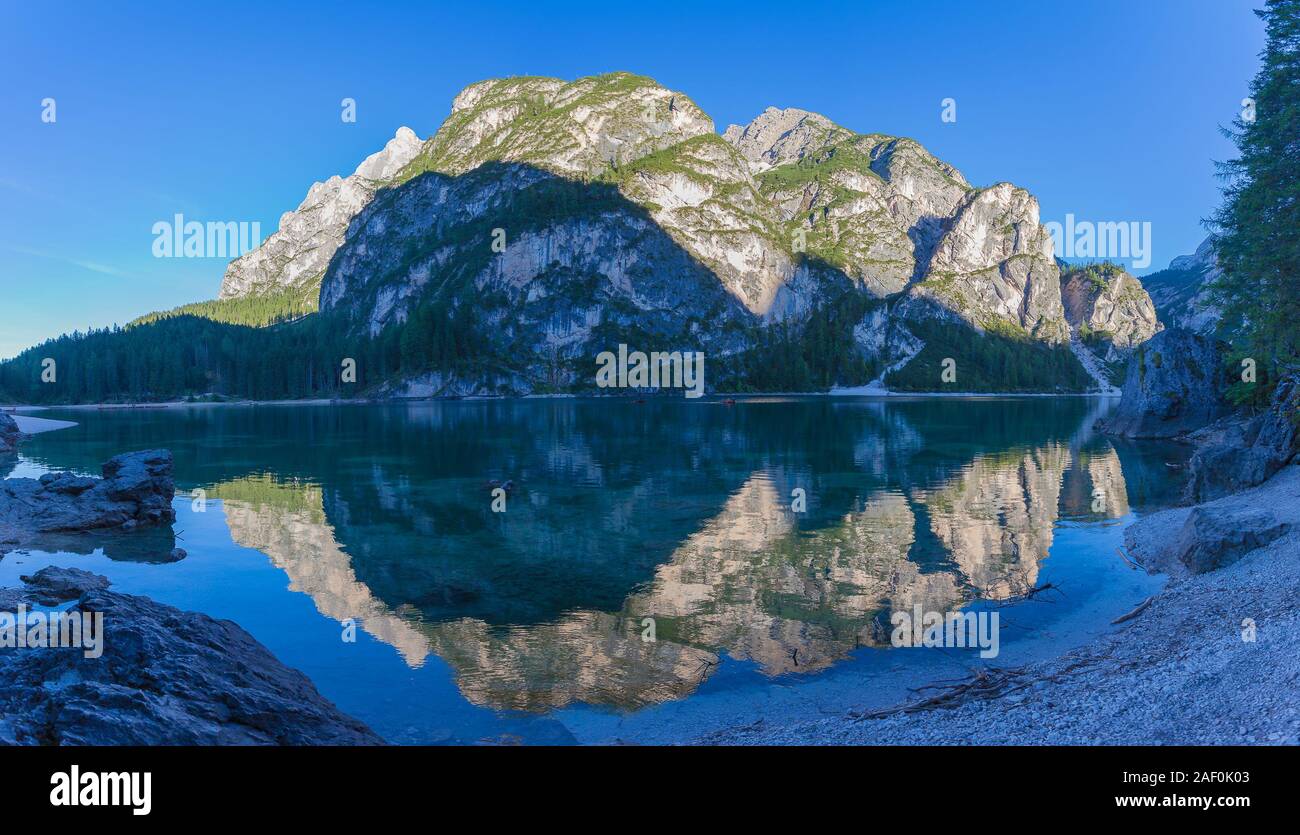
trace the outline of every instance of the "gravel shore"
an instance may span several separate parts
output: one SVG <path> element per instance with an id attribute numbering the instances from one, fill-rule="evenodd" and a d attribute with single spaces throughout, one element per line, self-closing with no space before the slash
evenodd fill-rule
<path id="1" fill-rule="evenodd" d="M 848 716 L 782 727 L 765 721 L 762 726 L 722 730 L 695 742 L 723 744 L 1300 744 L 1300 651 L 1294 638 L 1300 635 L 1300 525 L 1218 571 L 1171 580 L 1143 611 L 1091 644 L 1060 657 L 1024 666 L 1005 679 L 994 698 L 966 700 L 957 706 L 872 718 Z M 1261 486 L 1232 497 L 1235 505 L 1270 508 L 1290 519 L 1300 512 L 1300 467 L 1292 466 Z M 1170 537 L 1190 511 L 1178 507 L 1136 522 L 1129 541 L 1139 543 Z"/>

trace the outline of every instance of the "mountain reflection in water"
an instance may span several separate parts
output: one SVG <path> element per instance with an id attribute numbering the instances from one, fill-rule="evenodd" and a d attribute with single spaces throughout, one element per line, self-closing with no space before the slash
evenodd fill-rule
<path id="1" fill-rule="evenodd" d="M 933 612 L 1012 597 L 1033 588 L 1062 521 L 1103 526 L 1169 497 L 1168 448 L 1116 446 L 1090 429 L 1107 404 L 1084 398 L 835 400 L 812 398 L 740 402 L 521 401 L 370 406 L 229 408 L 94 415 L 95 433 L 72 444 L 38 436 L 23 454 L 50 468 L 94 469 L 97 461 L 128 447 L 170 446 L 183 490 L 202 487 L 220 503 L 233 541 L 266 555 L 327 619 L 351 621 L 419 668 L 433 652 L 451 666 L 463 697 L 483 707 L 541 712 L 577 703 L 633 708 L 688 696 L 715 672 L 723 656 L 753 663 L 765 676 L 798 675 L 825 669 L 862 647 L 888 647 L 890 613 L 920 605 Z M 504 514 L 490 511 L 490 479 L 516 481 Z M 790 510 L 796 487 L 806 491 L 807 512 Z M 642 639 L 651 620 L 656 640 Z"/>

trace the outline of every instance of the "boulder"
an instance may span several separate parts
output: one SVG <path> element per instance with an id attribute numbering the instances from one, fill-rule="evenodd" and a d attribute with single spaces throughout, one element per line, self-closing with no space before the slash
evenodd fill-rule
<path id="1" fill-rule="evenodd" d="M 166 450 L 150 450 L 116 456 L 102 466 L 103 479 L 96 479 L 65 472 L 47 474 L 38 479 L 7 479 L 0 486 L 0 541 L 29 539 L 37 534 L 108 529 L 130 530 L 168 524 L 176 519 L 171 503 L 175 493 L 172 454 Z"/>
<path id="2" fill-rule="evenodd" d="M 25 575 L 19 577 L 28 587 L 30 595 L 39 603 L 46 606 L 55 606 L 67 601 L 77 599 L 87 592 L 106 589 L 111 584 L 107 578 L 81 569 L 49 566 L 29 576 Z"/>
<path id="3" fill-rule="evenodd" d="M 1247 553 L 1264 546 L 1287 533 L 1291 528 L 1290 524 L 1279 519 L 1275 513 L 1266 509 L 1219 508 L 1212 505 L 1203 505 L 1192 508 L 1178 535 L 1174 550 L 1178 560 L 1191 574 L 1200 574 L 1215 570 L 1235 562 Z"/>
<path id="4" fill-rule="evenodd" d="M 363 723 L 342 713 L 320 694 L 305 675 L 280 663 L 265 647 L 235 623 L 177 609 L 147 598 L 108 591 L 108 579 L 72 569 L 48 568 L 31 577 L 29 590 L 0 589 L 0 600 L 14 602 L 17 597 L 39 602 L 43 594 L 82 591 L 70 612 L 102 613 L 102 655 L 88 658 L 84 648 L 0 648 L 0 678 L 8 685 L 0 691 L 0 744 L 87 745 L 352 745 L 383 744 L 383 740 Z"/>
<path id="5" fill-rule="evenodd" d="M 1206 426 L 1229 413 L 1230 407 L 1224 396 L 1223 357 L 1220 343 L 1185 330 L 1171 329 L 1159 333 L 1138 347 L 1128 365 L 1120 402 L 1113 412 L 1100 422 L 1101 429 L 1110 434 L 1138 438 L 1164 438 L 1181 436 Z"/>
<path id="6" fill-rule="evenodd" d="M 1165 572 L 1176 578 L 1217 570 L 1235 562 L 1251 551 L 1267 545 L 1284 536 L 1295 537 L 1300 531 L 1300 466 L 1286 466 L 1260 485 L 1192 507 L 1173 507 L 1144 516 L 1126 529 L 1125 540 L 1129 555 L 1150 571 Z"/>

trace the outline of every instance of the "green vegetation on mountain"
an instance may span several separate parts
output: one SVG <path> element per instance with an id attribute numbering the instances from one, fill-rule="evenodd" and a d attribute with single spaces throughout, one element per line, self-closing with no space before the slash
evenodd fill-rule
<path id="1" fill-rule="evenodd" d="M 223 323 L 260 327 L 298 319 L 318 310 L 319 280 L 298 288 L 228 299 L 220 299 L 188 304 L 166 311 L 151 313 L 133 320 L 127 327 L 149 324 L 165 319 L 190 316 Z"/>

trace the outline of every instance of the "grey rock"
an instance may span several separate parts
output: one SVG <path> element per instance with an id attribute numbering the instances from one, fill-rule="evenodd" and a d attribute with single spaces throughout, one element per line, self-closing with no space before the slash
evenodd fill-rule
<path id="1" fill-rule="evenodd" d="M 1177 327 L 1208 335 L 1214 332 L 1222 316 L 1222 311 L 1211 296 L 1210 285 L 1222 275 L 1214 248 L 1214 239 L 1211 235 L 1201 243 L 1193 255 L 1181 256 L 1172 260 L 1168 268 L 1143 277 L 1142 282 L 1152 299 L 1159 317 L 1168 327 Z"/>
<path id="2" fill-rule="evenodd" d="M 223 299 L 291 289 L 318 294 L 320 310 L 341 315 L 351 330 L 373 335 L 424 310 L 471 318 L 474 333 L 520 361 L 512 367 L 411 376 L 376 382 L 376 394 L 400 397 L 524 393 L 589 386 L 591 359 L 613 332 L 667 350 L 703 350 L 710 356 L 734 356 L 753 346 L 755 333 L 778 322 L 800 327 L 812 312 L 854 290 L 901 301 L 888 309 L 899 320 L 950 314 L 954 325 L 1013 332 L 1058 345 L 1069 338 L 1051 244 L 1032 195 L 1007 183 L 973 189 L 958 170 L 907 138 L 855 133 L 807 110 L 769 108 L 750 123 L 716 134 L 712 120 L 685 95 L 628 72 L 575 79 L 524 77 L 481 81 L 460 92 L 440 129 L 422 145 L 400 132 L 379 163 L 364 165 L 350 178 L 319 184 L 260 249 L 231 263 L 221 290 Z M 885 356 L 889 366 L 909 363 L 915 352 Z"/>
<path id="3" fill-rule="evenodd" d="M 1234 562 L 1250 551 L 1262 547 L 1286 534 L 1291 528 L 1290 524 L 1282 521 L 1270 510 L 1261 509 L 1217 507 L 1210 504 L 1193 507 L 1180 532 L 1174 548 L 1177 559 L 1191 574 L 1200 574 L 1219 569 Z"/>
<path id="4" fill-rule="evenodd" d="M 1181 329 L 1171 329 L 1160 332 L 1139 347 L 1128 364 L 1120 402 L 1113 412 L 1100 423 L 1106 433 L 1137 438 L 1177 437 L 1201 428 L 1226 415 L 1231 409 L 1224 397 L 1221 345 L 1213 340 Z"/>
<path id="5" fill-rule="evenodd" d="M 1192 438 L 1198 445 L 1189 462 L 1189 476 L 1183 499 L 1189 503 L 1205 502 L 1261 484 L 1300 454 L 1300 431 L 1296 428 L 1300 418 L 1300 376 L 1292 375 L 1279 382 L 1268 411 L 1249 418 L 1235 416 L 1222 420 L 1199 432 Z"/>
<path id="6" fill-rule="evenodd" d="M 0 677 L 9 685 L 0 692 L 0 743 L 35 745 L 248 745 L 383 744 L 383 740 L 361 722 L 344 714 L 322 696 L 303 674 L 282 664 L 260 643 L 235 623 L 177 609 L 146 598 L 107 591 L 107 579 L 87 580 L 83 571 L 71 576 L 62 569 L 47 569 L 36 576 L 61 577 L 86 588 L 70 611 L 103 614 L 103 655 L 89 659 L 82 648 L 29 648 L 0 650 Z"/>
<path id="7" fill-rule="evenodd" d="M 1053 244 L 1049 233 L 1040 223 L 1038 202 L 1031 194 L 1006 182 L 970 193 L 962 202 L 936 245 L 923 280 L 909 289 L 909 296 L 940 305 L 979 329 L 1010 327 L 1026 335 L 1052 343 L 1064 343 L 1070 338 L 1060 294 L 1060 273 L 1053 256 Z"/>
<path id="8" fill-rule="evenodd" d="M 382 150 L 364 160 L 352 175 L 345 178 L 335 176 L 313 185 L 297 209 L 283 214 L 277 230 L 255 249 L 231 261 L 223 278 L 219 298 L 225 299 L 294 290 L 313 296 L 318 294 L 320 280 L 334 254 L 343 241 L 351 221 L 373 198 L 382 185 L 398 173 L 420 150 L 422 142 L 409 128 L 401 127 Z"/>
<path id="9" fill-rule="evenodd" d="M 176 520 L 171 504 L 175 491 L 172 454 L 166 450 L 149 450 L 116 456 L 102 466 L 103 479 L 93 479 L 65 472 L 47 474 L 38 479 L 6 479 L 0 486 L 0 539 L 23 541 L 40 534 L 111 529 L 131 530 L 168 524 Z"/>
<path id="10" fill-rule="evenodd" d="M 1229 564 L 1250 548 L 1264 545 L 1290 532 L 1300 532 L 1300 467 L 1288 465 L 1258 486 L 1190 507 L 1174 507 L 1145 516 L 1125 530 L 1125 540 L 1130 554 L 1150 571 L 1164 572 L 1176 577 L 1213 570 Z"/>
<path id="11" fill-rule="evenodd" d="M 28 587 L 33 598 L 43 605 L 52 606 L 78 598 L 90 591 L 98 591 L 108 588 L 110 581 L 105 577 L 81 569 L 49 566 L 31 575 L 24 575 L 19 577 Z"/>
<path id="12" fill-rule="evenodd" d="M 836 142 L 853 136 L 852 132 L 838 126 L 822 115 L 795 108 L 784 109 L 769 107 L 746 126 L 730 125 L 723 134 L 723 138 L 737 148 L 756 174 L 774 167 L 798 161 Z"/>

